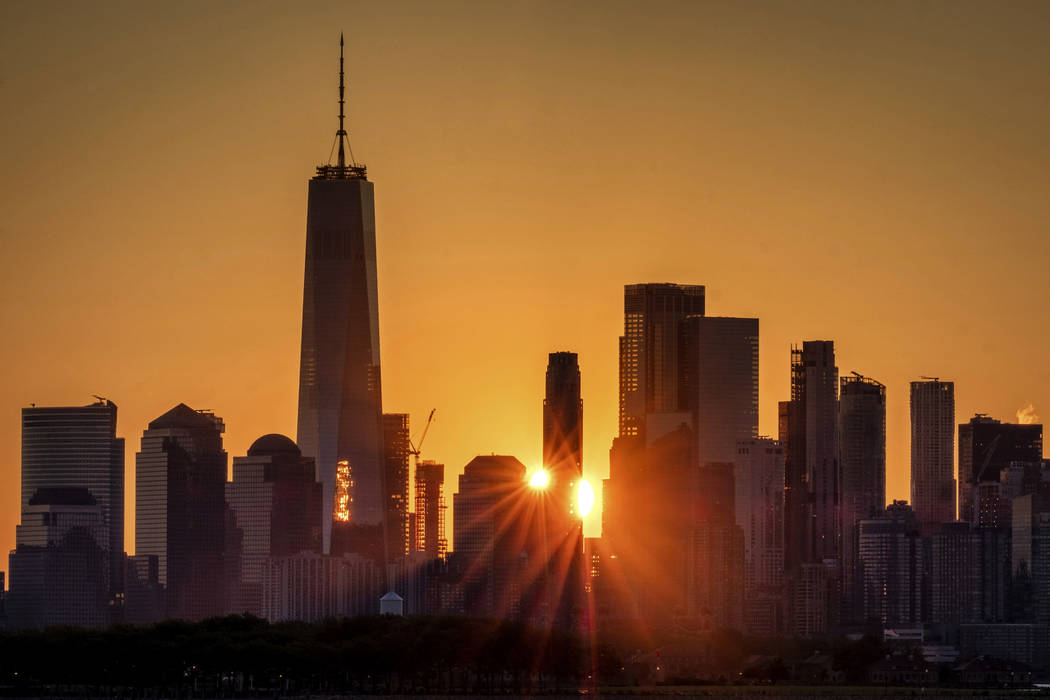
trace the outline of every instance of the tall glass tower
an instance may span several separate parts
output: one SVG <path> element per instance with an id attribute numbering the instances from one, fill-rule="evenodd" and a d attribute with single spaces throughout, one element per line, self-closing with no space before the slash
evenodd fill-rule
<path id="1" fill-rule="evenodd" d="M 340 520 L 353 527 L 362 526 L 381 537 L 384 514 L 380 370 L 374 204 L 373 184 L 367 180 L 365 166 L 355 163 L 344 127 L 344 102 L 342 40 L 341 36 L 339 101 L 338 162 L 320 166 L 309 183 L 297 441 L 305 457 L 314 457 L 323 492 L 321 516 L 324 552 L 330 551 L 337 475 L 341 462 L 348 496 L 340 500 Z"/>

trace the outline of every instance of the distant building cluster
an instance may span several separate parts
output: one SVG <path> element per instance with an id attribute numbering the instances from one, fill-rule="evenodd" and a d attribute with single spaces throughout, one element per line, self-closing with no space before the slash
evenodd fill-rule
<path id="1" fill-rule="evenodd" d="M 21 518 L 10 560 L 3 610 L 8 627 L 99 626 L 247 612 L 276 621 L 394 612 L 502 617 L 568 630 L 640 622 L 651 628 L 734 629 L 754 635 L 806 638 L 872 633 L 1045 666 L 1050 630 L 1050 466 L 1043 458 L 1042 425 L 1002 422 L 981 414 L 956 427 L 954 382 L 927 377 L 911 382 L 911 502 L 886 503 L 886 385 L 856 372 L 841 377 L 831 340 L 807 340 L 789 350 L 790 396 L 777 405 L 778 436 L 759 436 L 759 319 L 707 315 L 704 286 L 657 283 L 624 287 L 624 330 L 619 339 L 619 432 L 611 447 L 600 538 L 584 538 L 583 407 L 579 358 L 569 351 L 549 354 L 542 408 L 543 473 L 538 478 L 513 456 L 482 454 L 466 464 L 453 497 L 453 549 L 447 544 L 444 464 L 421 458 L 422 441 L 412 442 L 408 415 L 382 411 L 373 186 L 363 165 L 346 162 L 341 115 L 338 163 L 321 166 L 309 184 L 297 437 L 263 435 L 228 467 L 222 418 L 180 403 L 147 425 L 135 458 L 135 555 L 124 555 L 124 441 L 116 435 L 117 406 L 104 398 L 88 406 L 23 408 Z"/>

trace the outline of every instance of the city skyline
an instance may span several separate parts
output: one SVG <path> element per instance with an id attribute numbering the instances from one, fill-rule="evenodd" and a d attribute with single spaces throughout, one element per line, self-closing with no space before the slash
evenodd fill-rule
<path id="1" fill-rule="evenodd" d="M 1017 273 L 1004 259 L 981 268 L 990 281 L 976 291 L 998 293 L 985 299 L 946 299 L 942 289 L 924 291 L 906 286 L 895 298 L 911 300 L 892 309 L 873 305 L 869 295 L 878 292 L 894 298 L 888 287 L 894 284 L 893 274 L 914 264 L 913 273 L 922 275 L 922 267 L 908 258 L 925 249 L 899 232 L 889 233 L 891 248 L 880 253 L 894 265 L 869 277 L 851 275 L 849 289 L 838 289 L 820 302 L 794 308 L 778 299 L 780 287 L 794 279 L 790 265 L 774 267 L 782 245 L 799 227 L 755 233 L 765 226 L 760 218 L 721 229 L 714 227 L 719 219 L 700 203 L 677 203 L 679 216 L 654 219 L 656 245 L 636 260 L 637 243 L 623 240 L 631 232 L 600 216 L 584 227 L 582 219 L 571 216 L 578 206 L 601 207 L 603 201 L 584 194 L 580 201 L 557 200 L 533 213 L 526 223 L 513 221 L 523 206 L 535 206 L 524 184 L 510 178 L 509 170 L 497 169 L 504 178 L 485 191 L 494 196 L 490 209 L 450 245 L 442 235 L 458 227 L 454 211 L 464 209 L 467 190 L 445 189 L 445 197 L 424 194 L 422 188 L 437 186 L 398 169 L 408 167 L 404 154 L 396 149 L 396 130 L 410 126 L 397 111 L 407 104 L 393 101 L 379 81 L 376 47 L 364 40 L 374 53 L 360 51 L 361 35 L 348 32 L 354 47 L 348 67 L 354 107 L 349 119 L 362 159 L 369 162 L 381 194 L 376 206 L 379 254 L 379 297 L 383 310 L 383 363 L 389 368 L 384 379 L 385 410 L 411 413 L 415 437 L 429 408 L 439 407 L 424 457 L 446 464 L 446 494 L 451 496 L 456 478 L 472 456 L 492 452 L 517 456 L 531 470 L 539 461 L 540 419 L 534 407 L 543 393 L 542 372 L 548 352 L 565 349 L 579 354 L 587 412 L 585 422 L 584 471 L 594 486 L 608 473 L 608 449 L 616 430 L 616 337 L 622 330 L 620 295 L 624 284 L 661 281 L 707 286 L 707 314 L 753 316 L 762 320 L 759 433 L 776 437 L 776 403 L 789 395 L 789 343 L 817 337 L 835 341 L 836 362 L 842 375 L 854 370 L 876 377 L 887 385 L 887 499 L 909 498 L 907 383 L 929 373 L 955 382 L 958 392 L 955 424 L 962 424 L 977 410 L 1004 421 L 1014 422 L 1014 412 L 1048 394 L 1050 379 L 1034 353 L 1028 361 L 1017 359 L 1041 344 L 1042 335 L 1019 335 L 1003 320 L 988 316 L 997 305 L 1011 303 L 1021 313 L 1041 308 L 1012 285 Z M 190 157 L 178 161 L 180 167 L 162 176 L 168 184 L 181 184 L 185 189 L 178 194 L 188 209 L 217 216 L 205 225 L 170 210 L 171 220 L 160 222 L 149 209 L 135 209 L 128 224 L 104 208 L 108 191 L 95 191 L 97 179 L 115 175 L 112 164 L 81 165 L 72 185 L 52 183 L 56 188 L 75 188 L 38 220 L 29 216 L 47 188 L 30 179 L 4 177 L 4 210 L 11 212 L 3 242 L 11 260 L 26 260 L 29 253 L 39 256 L 40 265 L 28 264 L 7 280 L 6 299 L 24 299 L 25 307 L 14 308 L 13 300 L 4 305 L 5 325 L 25 342 L 7 350 L 7 365 L 10 369 L 9 415 L 28 405 L 86 405 L 90 393 L 104 394 L 120 406 L 117 435 L 126 441 L 126 483 L 134 484 L 134 455 L 139 437 L 149 421 L 179 402 L 213 409 L 229 423 L 230 433 L 223 441 L 230 456 L 244 456 L 253 440 L 266 433 L 295 434 L 297 308 L 301 303 L 304 202 L 301 181 L 323 157 L 332 120 L 333 93 L 331 29 L 296 25 L 298 41 L 309 35 L 311 45 L 273 40 L 275 45 L 251 48 L 264 56 L 269 48 L 272 63 L 279 63 L 281 55 L 302 57 L 283 77 L 293 84 L 302 78 L 307 82 L 295 86 L 296 114 L 280 112 L 290 138 L 277 155 L 253 166 L 252 182 L 263 187 L 261 191 L 240 190 L 222 154 L 207 167 Z M 84 76 L 88 87 L 74 87 L 78 108 L 77 134 L 88 137 L 87 150 L 100 148 L 99 134 L 116 138 L 97 122 L 105 112 L 93 99 L 90 88 L 116 90 L 133 102 L 139 86 L 120 82 L 120 78 L 135 82 L 138 69 L 126 68 L 131 74 L 110 73 L 107 78 Z M 689 234 L 709 245 L 750 229 L 752 248 L 768 278 L 761 280 L 727 274 L 719 265 L 727 264 L 742 249 L 731 246 L 708 255 L 696 254 L 693 263 L 670 249 Z M 50 81 L 41 77 L 68 65 L 59 59 L 75 54 L 60 53 L 54 67 L 30 61 L 28 56 L 4 50 L 5 88 L 29 101 L 30 113 L 50 104 L 41 92 Z M 876 241 L 831 237 L 837 231 L 844 236 L 858 223 L 846 214 L 858 203 L 840 194 L 826 198 L 830 208 L 843 207 L 834 223 L 826 220 L 816 243 L 837 247 L 840 264 L 869 252 Z M 969 316 L 989 319 L 989 335 L 981 336 L 980 347 L 958 357 L 945 356 L 938 308 L 949 326 L 963 322 L 953 309 L 966 305 Z M 450 167 L 464 174 L 488 159 L 463 150 L 466 134 L 460 142 L 449 136 L 432 145 L 428 157 L 452 152 Z M 551 242 L 544 226 L 568 214 L 556 240 L 568 245 L 567 258 L 578 262 L 554 271 L 544 246 Z M 167 102 L 148 91 L 140 112 L 131 115 L 132 142 L 148 133 L 152 115 Z M 224 125 L 197 135 L 220 155 L 224 139 L 232 140 L 230 155 L 242 153 L 241 135 Z M 773 205 L 774 211 L 800 213 L 776 201 L 791 191 L 787 187 L 770 193 L 752 192 L 750 198 L 716 189 L 718 196 L 743 197 L 738 204 Z M 12 485 L 6 492 L 17 495 L 18 449 L 5 448 L 0 467 L 0 481 Z M 239 55 L 232 46 L 191 25 L 185 35 L 224 57 Z M 18 509 L 11 495 L 0 507 L 0 535 L 12 544 Z M 642 181 L 638 201 L 654 208 L 668 202 L 669 193 Z M 456 383 L 500 386 L 500 394 L 466 396 Z M 544 94 L 504 87 L 503 96 L 543 104 Z M 210 91 L 243 79 L 223 70 L 204 83 Z M 503 233 L 503 249 L 481 234 L 486 219 Z M 6 444 L 17 445 L 17 421 L 13 418 L 0 426 Z M 1009 261 L 1015 253 L 1036 261 L 1046 259 L 1014 239 L 1018 250 L 1003 250 Z M 22 145 L 12 144 L 14 160 L 32 171 L 42 159 L 20 157 Z M 717 188 L 709 177 L 695 174 L 678 184 Z M 145 185 L 141 208 L 163 194 L 158 185 Z M 86 314 L 81 300 L 63 299 L 61 292 L 74 292 L 93 301 L 95 309 Z M 3 117 L 9 133 L 28 131 L 18 116 Z M 74 257 L 88 241 L 98 245 L 98 255 L 81 260 Z M 83 40 L 101 65 L 107 65 L 104 46 Z M 601 511 L 599 502 L 587 524 L 588 534 L 597 534 Z M 346 22 L 362 13 L 365 21 L 379 21 L 360 7 L 349 13 L 337 13 Z M 850 303 L 864 310 L 865 324 L 846 318 Z M 501 54 L 511 75 L 522 68 L 511 53 Z M 193 148 L 194 132 L 176 130 L 178 141 Z M 887 359 L 906 338 L 910 343 L 908 351 L 892 362 Z M 261 230 L 265 244 L 247 251 L 238 245 L 253 241 Z M 229 241 L 222 239 L 222 226 L 244 230 Z M 255 90 L 271 90 L 262 71 L 256 75 Z M 214 335 L 203 343 L 195 323 L 203 323 Z M 475 286 L 491 286 L 489 298 L 477 301 Z M 425 268 L 433 263 L 432 255 L 447 264 L 439 274 Z M 669 150 L 656 148 L 664 163 L 679 163 Z M 596 263 L 591 270 L 580 242 L 589 244 Z M 499 121 L 506 105 L 494 98 L 490 106 Z M 171 325 L 186 331 L 183 342 L 172 342 Z M 187 236 L 186 245 L 165 245 L 163 238 Z M 185 95 L 194 92 L 171 73 L 167 75 Z M 1029 184 L 1035 202 L 1040 171 L 1035 171 Z M 966 227 L 960 217 L 946 217 L 942 225 Z M 1038 253 L 1047 247 L 1045 239 L 1026 241 Z M 170 306 L 184 291 L 189 296 L 183 309 Z M 729 23 L 735 14 L 722 7 L 715 15 Z M 696 236 L 681 223 L 689 220 L 707 236 Z M 545 128 L 555 127 L 540 111 L 533 117 Z M 45 117 L 27 133 L 40 134 L 49 121 Z M 257 133 L 267 133 L 267 121 L 250 122 Z M 916 334 L 912 324 L 925 317 L 926 332 Z M 502 424 L 490 408 L 497 404 L 506 411 Z M 702 103 L 682 112 L 687 115 L 704 114 Z M 634 210 L 619 201 L 609 207 L 621 213 Z M 128 507 L 127 544 L 135 540 Z M 714 209 L 728 216 L 724 202 L 708 201 Z M 141 328 L 130 333 L 125 326 L 134 319 L 141 321 Z M 511 159 L 522 156 L 518 150 L 496 150 Z M 63 52 L 86 47 L 74 38 Z M 521 267 L 516 271 L 502 267 L 508 257 Z M 413 73 L 403 64 L 399 76 L 410 81 Z M 1032 286 L 1046 283 L 1033 274 L 1025 283 Z M 597 247 L 607 239 L 613 243 L 613 253 Z M 817 283 L 797 281 L 803 294 Z M 480 357 L 467 351 L 490 348 L 489 356 Z M 563 302 L 568 293 L 579 302 L 578 308 Z M 117 41 L 110 60 L 124 56 Z M 954 262 L 975 264 L 982 259 L 964 257 Z M 233 21 L 241 9 L 230 9 L 225 21 Z M 240 220 L 250 206 L 264 209 Z M 151 279 L 136 281 L 151 264 Z M 207 91 L 200 105 L 219 99 Z M 970 337 L 958 324 L 953 337 Z M 585 182 L 596 173 L 574 171 Z M 35 75 L 33 89 L 23 83 L 27 75 Z M 525 132 L 540 141 L 539 126 Z M 25 45 L 6 34 L 4 44 Z M 239 120 L 260 119 L 241 110 Z M 446 286 L 429 293 L 439 277 Z M 998 227 L 990 226 L 986 235 L 1001 235 Z M 986 372 L 985 364 L 992 364 L 1003 372 Z M 480 328 L 482 333 L 462 333 L 463 328 Z M 864 210 L 878 221 L 884 216 L 871 210 Z M 1028 166 L 1046 168 L 1045 162 L 1028 162 Z M 482 138 L 493 138 L 499 131 L 481 133 Z M 513 257 L 512 250 L 525 250 L 524 257 Z M 535 240 L 525 237 L 538 231 L 544 234 Z M 164 61 L 151 53 L 146 67 L 153 61 Z M 725 165 L 731 153 L 715 159 Z M 126 489 L 128 505 L 132 504 L 132 489 Z M 260 202 L 275 203 L 272 209 L 258 206 Z M 545 157 L 553 157 L 547 144 L 542 152 Z M 498 316 L 519 317 L 516 324 Z M 505 149 L 510 145 L 498 139 L 496 146 Z M 215 110 L 226 110 L 224 97 Z M 384 120 L 394 120 L 395 127 L 384 126 Z M 423 224 L 431 216 L 441 223 Z M 244 279 L 230 274 L 243 269 Z M 43 30 L 43 19 L 31 26 Z M 528 170 L 540 165 L 526 160 Z M 251 31 L 266 32 L 260 23 Z M 569 100 L 578 112 L 585 108 Z M 424 141 L 434 136 L 416 133 Z M 148 10 L 135 17 L 152 17 Z M 877 159 L 865 162 L 889 165 Z M 957 162 L 946 157 L 940 164 Z M 229 201 L 221 193 L 232 191 Z M 962 233 L 956 244 L 967 241 Z M 140 239 L 127 238 L 135 231 Z"/>

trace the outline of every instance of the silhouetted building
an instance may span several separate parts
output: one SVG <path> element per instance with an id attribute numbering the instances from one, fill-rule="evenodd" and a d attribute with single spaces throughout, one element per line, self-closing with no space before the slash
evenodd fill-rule
<path id="1" fill-rule="evenodd" d="M 384 457 L 385 472 L 384 477 L 384 499 L 386 506 L 386 562 L 393 562 L 408 555 L 410 548 L 409 499 L 409 458 L 411 449 L 409 431 L 409 414 L 388 413 L 383 415 Z"/>
<path id="2" fill-rule="evenodd" d="M 843 611 L 846 620 L 855 619 L 863 608 L 861 572 L 858 566 L 859 523 L 863 520 L 880 517 L 884 513 L 886 498 L 886 392 L 883 384 L 855 373 L 852 377 L 842 377 L 839 404 L 839 501 L 841 549 L 842 597 Z"/>
<path id="3" fill-rule="evenodd" d="M 421 460 L 416 463 L 414 501 L 415 541 L 414 552 L 424 552 L 429 559 L 444 558 L 447 552 L 447 542 L 445 530 L 444 465 L 431 461 Z"/>
<path id="4" fill-rule="evenodd" d="M 382 571 L 373 559 L 355 554 L 336 556 L 321 555 L 317 553 L 302 553 L 297 555 L 272 557 L 266 560 L 263 581 L 263 616 L 271 622 L 292 621 L 318 622 L 327 618 L 379 614 L 378 600 L 383 588 Z"/>
<path id="5" fill-rule="evenodd" d="M 1037 492 L 1025 494 L 1013 499 L 1011 551 L 1012 587 L 1014 620 L 1050 626 L 1050 494 L 1044 488 Z"/>
<path id="6" fill-rule="evenodd" d="M 692 414 L 692 424 L 697 440 L 697 460 L 699 464 L 714 462 L 732 462 L 736 456 L 738 441 L 756 438 L 758 428 L 759 320 L 752 318 L 689 316 L 682 323 L 680 367 L 682 375 L 682 401 Z"/>
<path id="7" fill-rule="evenodd" d="M 297 442 L 305 456 L 314 458 L 323 491 L 321 520 L 324 552 L 331 551 L 332 516 L 335 509 L 338 465 L 342 461 L 348 462 L 354 481 L 353 510 L 345 528 L 367 527 L 349 540 L 370 550 L 376 543 L 365 545 L 364 540 L 381 534 L 385 507 L 382 488 L 383 448 L 374 199 L 373 184 L 367 180 L 365 166 L 347 162 L 343 151 L 348 139 L 343 124 L 342 52 L 340 58 L 340 107 L 337 164 L 320 166 L 309 183 Z"/>
<path id="8" fill-rule="evenodd" d="M 838 370 L 835 364 L 833 341 L 804 341 L 802 348 L 793 347 L 791 353 L 792 398 L 788 405 L 780 407 L 781 441 L 785 448 L 786 468 L 786 565 L 791 568 L 803 561 L 821 561 L 838 557 L 837 517 L 838 473 L 837 400 Z"/>
<path id="9" fill-rule="evenodd" d="M 746 630 L 751 634 L 771 636 L 783 633 L 784 539 L 784 455 L 780 442 L 767 438 L 756 438 L 738 443 L 735 464 L 735 521 L 743 529 L 744 552 L 744 622 Z"/>
<path id="10" fill-rule="evenodd" d="M 923 535 L 931 535 L 941 524 L 956 520 L 956 488 L 954 475 L 955 409 L 954 383 L 933 379 L 926 381 L 912 381 L 910 386 L 911 436 L 911 494 L 912 504 Z"/>
<path id="11" fill-rule="evenodd" d="M 681 422 L 677 428 L 656 439 L 647 448 L 638 437 L 620 437 L 615 439 L 610 454 L 610 478 L 605 482 L 602 537 L 610 551 L 615 555 L 625 578 L 623 589 L 630 591 L 632 599 L 623 604 L 623 609 L 638 615 L 652 625 L 669 624 L 673 617 L 687 615 L 690 563 L 692 559 L 698 488 L 698 471 L 695 461 L 695 440 L 687 422 Z"/>
<path id="12" fill-rule="evenodd" d="M 860 520 L 858 528 L 858 581 L 860 589 L 857 601 L 860 605 L 859 621 L 878 629 L 889 627 L 914 627 L 922 624 L 922 547 L 918 521 L 906 501 L 894 501 L 880 518 Z"/>
<path id="13" fill-rule="evenodd" d="M 549 609 L 554 623 L 564 628 L 573 625 L 585 611 L 583 592 L 585 572 L 583 557 L 583 524 L 578 509 L 578 493 L 582 476 L 583 425 L 583 403 L 581 395 L 581 377 L 577 354 L 570 352 L 550 352 L 545 378 L 545 395 L 542 408 L 543 442 L 542 447 L 543 465 L 549 476 L 543 508 L 546 537 L 545 606 Z"/>
<path id="14" fill-rule="evenodd" d="M 165 615 L 165 592 L 159 581 L 159 561 L 157 555 L 135 555 L 126 558 L 125 569 L 125 594 L 124 621 L 129 624 L 148 624 L 163 619 Z"/>
<path id="15" fill-rule="evenodd" d="M 249 448 L 246 456 L 233 458 L 233 480 L 225 484 L 226 501 L 232 515 L 232 526 L 240 531 L 238 552 L 226 552 L 232 561 L 235 579 L 230 587 L 231 597 L 226 608 L 232 615 L 247 612 L 261 617 L 263 610 L 263 581 L 266 562 L 269 557 L 289 556 L 303 552 L 320 552 L 321 542 L 320 512 L 321 506 L 321 486 L 315 479 L 314 460 L 303 456 L 293 441 L 283 435 L 269 434 L 258 438 Z"/>
<path id="16" fill-rule="evenodd" d="M 981 502 L 975 503 L 975 496 L 982 484 L 999 484 L 1001 471 L 1008 468 L 1012 462 L 1039 462 L 1042 458 L 1042 424 L 1015 424 L 1003 423 L 982 414 L 976 414 L 968 423 L 960 424 L 958 429 L 959 451 L 959 519 L 986 524 L 1009 525 L 1009 520 L 1000 523 L 1001 514 L 998 510 L 1001 504 L 998 486 L 985 486 L 983 504 L 985 519 L 981 519 Z"/>
<path id="17" fill-rule="evenodd" d="M 21 506 L 23 512 L 39 489 L 68 488 L 83 488 L 90 492 L 101 512 L 104 535 L 100 545 L 106 552 L 108 563 L 106 577 L 110 598 L 115 600 L 123 585 L 122 563 L 124 548 L 124 439 L 116 437 L 117 406 L 111 401 L 99 399 L 95 404 L 77 407 L 31 407 L 22 409 Z"/>
<path id="18" fill-rule="evenodd" d="M 698 473 L 696 515 L 688 573 L 689 581 L 687 614 L 705 629 L 741 629 L 743 624 L 744 560 L 744 533 L 735 518 L 735 487 L 732 463 L 711 463 L 700 466 Z"/>
<path id="19" fill-rule="evenodd" d="M 107 549 L 109 532 L 101 507 L 87 488 L 45 487 L 37 489 L 22 511 L 22 522 L 16 529 L 16 549 L 10 553 L 9 565 L 11 585 L 8 609 L 10 627 L 17 629 L 55 626 L 106 627 L 112 622 L 113 612 L 110 606 L 109 558 Z"/>
<path id="20" fill-rule="evenodd" d="M 838 482 L 838 374 L 832 341 L 805 341 L 801 348 L 791 347 L 791 401 L 780 403 L 778 418 L 781 442 L 785 451 L 785 567 L 789 577 L 798 579 L 789 581 L 789 614 L 803 616 L 789 621 L 788 629 L 798 636 L 808 637 L 825 633 L 813 625 L 833 623 L 828 610 L 819 615 L 815 607 L 822 602 L 835 608 L 837 595 L 828 595 L 832 590 L 837 591 L 839 545 Z M 819 563 L 830 568 L 822 576 L 811 567 L 799 568 L 802 563 Z"/>
<path id="21" fill-rule="evenodd" d="M 222 446 L 223 421 L 210 412 L 194 410 L 184 404 L 180 404 L 149 424 L 142 437 L 141 448 L 136 457 L 136 556 L 155 555 L 158 561 L 158 583 L 165 588 L 165 616 L 190 620 L 203 619 L 224 613 L 224 555 L 225 537 L 224 492 L 227 470 L 227 455 Z"/>
<path id="22" fill-rule="evenodd" d="M 453 499 L 454 549 L 465 575 L 461 582 L 464 610 L 469 615 L 510 618 L 519 615 L 524 570 L 539 566 L 540 547 L 526 539 L 530 520 L 529 494 L 525 492 L 525 467 L 515 457 L 496 455 L 474 457 L 459 478 L 459 488 Z"/>
<path id="23" fill-rule="evenodd" d="M 652 283 L 624 286 L 625 333 L 620 338 L 620 437 L 638 436 L 648 443 L 665 430 L 663 425 L 654 425 L 654 435 L 649 435 L 647 429 L 651 414 L 673 414 L 689 411 L 682 388 L 680 361 L 680 330 L 687 315 L 704 315 L 704 286 Z M 674 429 L 679 421 L 675 418 L 669 428 Z M 663 419 L 655 418 L 657 424 Z"/>

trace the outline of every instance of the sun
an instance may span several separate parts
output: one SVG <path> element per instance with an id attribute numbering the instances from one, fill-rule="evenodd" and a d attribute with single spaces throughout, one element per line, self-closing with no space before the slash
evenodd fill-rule
<path id="1" fill-rule="evenodd" d="M 539 489 L 544 489 L 548 486 L 550 479 L 548 472 L 543 469 L 538 469 L 534 471 L 529 479 L 529 485 L 534 488 Z"/>
<path id="2" fill-rule="evenodd" d="M 577 507 L 580 518 L 586 517 L 591 511 L 594 505 L 594 492 L 593 488 L 588 481 L 581 479 L 577 488 Z"/>

